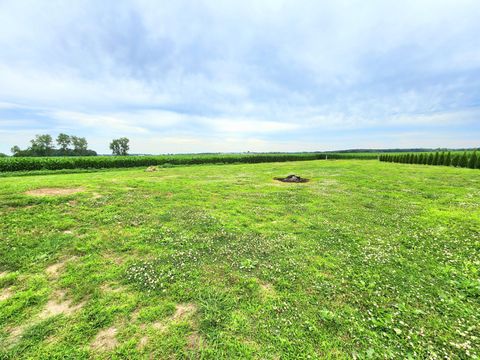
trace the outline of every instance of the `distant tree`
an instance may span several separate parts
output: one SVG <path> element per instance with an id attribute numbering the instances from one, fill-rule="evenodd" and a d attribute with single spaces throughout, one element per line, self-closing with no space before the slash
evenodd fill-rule
<path id="1" fill-rule="evenodd" d="M 476 169 L 480 169 L 480 156 L 478 156 L 477 159 L 476 165 Z"/>
<path id="2" fill-rule="evenodd" d="M 439 151 L 435 152 L 434 158 L 432 164 L 433 165 L 439 165 L 439 152 L 437 152 Z"/>
<path id="3" fill-rule="evenodd" d="M 460 156 L 458 155 L 453 155 L 452 158 L 452 166 L 455 167 L 459 166 Z"/>
<path id="4" fill-rule="evenodd" d="M 3 153 L 0 153 L 0 157 L 7 157 L 7 155 Z"/>
<path id="5" fill-rule="evenodd" d="M 475 169 L 477 162 L 478 159 L 477 158 L 476 151 L 474 151 L 470 157 L 468 164 L 468 167 L 472 169 Z"/>
<path id="6" fill-rule="evenodd" d="M 451 166 L 452 164 L 452 159 L 451 154 L 452 153 L 448 152 L 445 157 L 444 164 L 446 166 Z"/>
<path id="7" fill-rule="evenodd" d="M 428 156 L 427 164 L 429 165 L 433 165 L 434 160 L 434 156 L 433 153 L 430 153 Z"/>
<path id="8" fill-rule="evenodd" d="M 53 148 L 53 140 L 50 134 L 44 134 L 42 135 L 37 135 L 36 134 L 35 139 L 31 140 L 31 148 L 30 148 L 33 154 L 39 156 L 47 156 L 51 155 Z"/>
<path id="9" fill-rule="evenodd" d="M 424 154 L 420 154 L 418 157 L 418 164 L 423 164 L 424 158 Z"/>
<path id="10" fill-rule="evenodd" d="M 79 152 L 81 152 L 87 150 L 88 146 L 87 140 L 83 137 L 71 136 L 71 142 L 74 148 L 74 151 Z"/>
<path id="11" fill-rule="evenodd" d="M 62 133 L 60 133 L 57 137 L 56 141 L 58 146 L 59 146 L 62 151 L 66 152 L 67 148 L 68 149 L 72 142 L 72 140 L 69 135 Z"/>
<path id="12" fill-rule="evenodd" d="M 96 152 L 87 148 L 88 145 L 86 139 L 74 136 L 69 136 L 65 134 L 59 134 L 56 140 L 61 149 L 55 149 L 53 146 L 53 141 L 51 136 L 47 134 L 43 135 L 36 135 L 35 139 L 31 140 L 31 146 L 25 150 L 20 149 L 18 146 L 11 147 L 11 151 L 15 157 L 28 157 L 51 156 L 97 156 Z M 73 144 L 74 148 L 73 150 L 68 148 L 68 144 Z"/>
<path id="13" fill-rule="evenodd" d="M 12 152 L 13 156 L 18 156 L 18 155 L 21 151 L 22 150 L 18 147 L 20 146 L 15 146 L 17 145 L 13 146 L 11 149 L 11 154 Z"/>
<path id="14" fill-rule="evenodd" d="M 458 166 L 464 168 L 468 166 L 468 157 L 466 152 L 464 152 L 460 157 L 459 159 Z"/>
<path id="15" fill-rule="evenodd" d="M 112 140 L 110 144 L 110 148 L 112 151 L 113 155 L 117 155 L 122 156 L 128 155 L 129 145 L 129 139 L 125 137 L 120 138 Z"/>
<path id="16" fill-rule="evenodd" d="M 437 163 L 437 165 L 440 165 L 441 166 L 445 164 L 445 154 L 443 151 L 439 156 Z"/>

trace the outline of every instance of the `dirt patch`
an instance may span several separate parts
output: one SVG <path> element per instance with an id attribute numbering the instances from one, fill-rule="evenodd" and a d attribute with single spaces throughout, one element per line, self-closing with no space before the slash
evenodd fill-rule
<path id="1" fill-rule="evenodd" d="M 44 320 L 50 317 L 60 315 L 70 315 L 77 311 L 83 307 L 84 303 L 72 304 L 71 300 L 65 299 L 66 295 L 64 291 L 56 291 L 52 296 L 45 306 L 43 310 L 28 323 L 15 327 L 9 329 L 9 336 L 7 339 L 7 343 L 11 345 L 15 344 L 21 337 L 27 328 L 36 324 L 40 321 Z"/>
<path id="2" fill-rule="evenodd" d="M 84 189 L 80 187 L 76 188 L 43 188 L 32 190 L 25 192 L 25 194 L 33 196 L 57 196 L 68 195 L 80 192 L 82 192 Z"/>
<path id="3" fill-rule="evenodd" d="M 53 264 L 46 268 L 46 272 L 49 277 L 54 279 L 59 277 L 61 273 L 67 262 L 71 261 L 71 260 L 75 259 L 75 257 L 71 257 L 73 258 L 65 259 L 57 263 Z"/>
<path id="4" fill-rule="evenodd" d="M 10 288 L 7 288 L 0 291 L 0 301 L 4 301 L 10 298 L 13 294 Z"/>
<path id="5" fill-rule="evenodd" d="M 197 309 L 196 305 L 191 303 L 187 303 L 185 304 L 178 304 L 173 315 L 169 318 L 163 321 L 158 321 L 153 323 L 152 326 L 155 330 L 162 332 L 166 331 L 166 330 L 170 323 L 180 321 L 185 319 L 189 319 L 191 317 L 196 313 Z"/>
<path id="6" fill-rule="evenodd" d="M 152 323 L 152 328 L 160 332 L 164 332 L 167 328 L 167 326 L 164 322 L 160 321 L 159 321 Z"/>
<path id="7" fill-rule="evenodd" d="M 276 295 L 276 292 L 273 286 L 274 285 L 272 285 L 268 283 L 260 283 L 260 293 L 262 298 L 265 299 L 273 297 Z"/>
<path id="8" fill-rule="evenodd" d="M 66 295 L 64 291 L 58 291 L 53 294 L 52 298 L 48 301 L 45 307 L 39 315 L 39 319 L 46 319 L 46 318 L 63 314 L 64 315 L 70 315 L 77 311 L 82 307 L 83 307 L 83 303 L 76 304 L 72 304 L 71 300 L 65 299 Z"/>
<path id="9" fill-rule="evenodd" d="M 197 333 L 199 332 L 195 332 L 191 334 L 190 334 L 187 339 L 187 349 L 192 350 L 196 350 L 201 349 L 203 344 L 203 340 L 201 336 Z"/>
<path id="10" fill-rule="evenodd" d="M 195 313 L 197 309 L 195 305 L 191 303 L 186 303 L 188 304 L 178 304 L 176 307 L 175 313 L 173 314 L 172 319 L 174 321 L 182 320 L 183 319 L 189 317 Z"/>
<path id="11" fill-rule="evenodd" d="M 288 175 L 287 177 L 283 178 L 279 177 L 275 177 L 274 180 L 275 180 L 288 183 L 305 183 L 309 181 L 309 179 L 303 178 L 299 177 L 301 176 L 293 175 Z"/>
<path id="12" fill-rule="evenodd" d="M 10 328 L 8 331 L 9 336 L 7 339 L 7 343 L 9 344 L 13 344 L 17 342 L 19 340 L 23 333 L 25 329 L 25 326 L 18 326 L 16 327 Z"/>
<path id="13" fill-rule="evenodd" d="M 94 340 L 91 344 L 91 348 L 95 350 L 102 351 L 110 351 L 114 349 L 118 344 L 118 342 L 116 338 L 117 330 L 115 327 L 109 327 L 111 328 L 101 330 L 96 336 Z"/>
<path id="14" fill-rule="evenodd" d="M 148 338 L 147 336 L 143 336 L 139 341 L 138 346 L 137 344 L 137 349 L 139 350 L 143 350 L 146 346 L 148 342 Z"/>
<path id="15" fill-rule="evenodd" d="M 158 167 L 154 166 L 150 166 L 144 171 L 147 172 L 154 172 L 158 171 Z"/>

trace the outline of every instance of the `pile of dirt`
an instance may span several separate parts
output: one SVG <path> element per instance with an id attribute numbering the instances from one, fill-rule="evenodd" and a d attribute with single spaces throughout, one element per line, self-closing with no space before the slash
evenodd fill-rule
<path id="1" fill-rule="evenodd" d="M 288 175 L 287 177 L 283 178 L 278 177 L 274 178 L 275 180 L 283 182 L 292 183 L 304 183 L 309 181 L 309 179 L 303 178 L 299 177 L 301 176 L 293 175 Z"/>
<path id="2" fill-rule="evenodd" d="M 158 171 L 158 167 L 156 166 L 150 166 L 144 171 L 147 172 L 154 172 Z"/>

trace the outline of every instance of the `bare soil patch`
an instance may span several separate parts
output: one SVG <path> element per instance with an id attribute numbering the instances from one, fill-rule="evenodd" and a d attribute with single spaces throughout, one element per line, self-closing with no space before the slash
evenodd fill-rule
<path id="1" fill-rule="evenodd" d="M 147 336 L 143 336 L 142 339 L 141 337 L 137 346 L 137 349 L 142 350 L 145 348 L 148 343 L 148 338 Z"/>
<path id="2" fill-rule="evenodd" d="M 84 189 L 80 187 L 76 188 L 44 188 L 36 189 L 25 192 L 25 194 L 33 196 L 57 196 L 68 195 L 80 192 L 82 192 Z"/>
<path id="3" fill-rule="evenodd" d="M 50 265 L 46 270 L 47 275 L 51 278 L 58 278 L 61 273 L 62 270 L 68 262 L 75 259 L 75 257 L 70 257 L 72 258 L 65 259 L 57 263 Z"/>
<path id="4" fill-rule="evenodd" d="M 262 298 L 266 299 L 267 298 L 273 297 L 277 294 L 276 293 L 275 289 L 272 284 L 266 283 L 260 283 L 260 293 L 262 297 Z"/>
<path id="5" fill-rule="evenodd" d="M 186 304 L 178 304 L 174 313 L 171 317 L 166 320 L 162 321 L 158 321 L 152 324 L 153 328 L 161 332 L 165 331 L 170 323 L 187 319 L 194 315 L 197 310 L 196 304 L 188 303 Z"/>
<path id="6" fill-rule="evenodd" d="M 187 348 L 190 350 L 197 350 L 202 348 L 203 341 L 202 337 L 197 333 L 199 332 L 195 332 L 191 334 L 190 334 L 187 339 Z"/>
<path id="7" fill-rule="evenodd" d="M 158 171 L 158 167 L 156 166 L 150 166 L 144 171 L 147 172 L 154 172 Z"/>
<path id="8" fill-rule="evenodd" d="M 6 341 L 11 345 L 17 342 L 23 334 L 26 328 L 35 324 L 42 320 L 55 316 L 60 315 L 70 315 L 74 313 L 83 307 L 84 303 L 72 304 L 72 300 L 66 299 L 66 293 L 63 291 L 56 291 L 52 296 L 45 306 L 43 310 L 28 323 L 9 329 L 9 336 Z"/>
<path id="9" fill-rule="evenodd" d="M 197 309 L 195 305 L 191 303 L 186 303 L 188 304 L 178 304 L 176 308 L 175 312 L 172 317 L 172 320 L 177 321 L 189 317 L 195 313 Z"/>
<path id="10" fill-rule="evenodd" d="M 109 327 L 111 328 L 101 330 L 96 336 L 94 340 L 91 344 L 91 348 L 95 350 L 104 351 L 110 351 L 114 349 L 118 344 L 118 340 L 117 342 L 116 335 L 118 330 L 114 327 Z"/>
<path id="11" fill-rule="evenodd" d="M 157 321 L 152 324 L 152 326 L 154 329 L 160 331 L 158 332 L 163 332 L 167 329 L 167 325 L 163 322 L 161 321 Z"/>
<path id="12" fill-rule="evenodd" d="M 275 177 L 274 180 L 275 180 L 288 183 L 305 183 L 309 181 L 309 179 L 303 178 L 299 177 L 301 176 L 293 175 L 288 175 L 287 177 L 283 178 L 279 177 Z"/>
<path id="13" fill-rule="evenodd" d="M 0 301 L 4 301 L 10 298 L 13 294 L 10 288 L 5 288 L 0 291 Z"/>
<path id="14" fill-rule="evenodd" d="M 64 291 L 58 291 L 53 294 L 52 298 L 48 301 L 43 311 L 39 315 L 39 319 L 45 319 L 54 316 L 63 314 L 64 315 L 71 315 L 82 307 L 83 303 L 76 304 L 72 304 L 71 300 L 65 299 L 66 295 Z"/>

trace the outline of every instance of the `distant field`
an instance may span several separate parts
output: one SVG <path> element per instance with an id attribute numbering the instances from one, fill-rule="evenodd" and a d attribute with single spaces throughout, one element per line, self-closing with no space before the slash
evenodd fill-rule
<path id="1" fill-rule="evenodd" d="M 343 153 L 339 154 L 333 153 L 270 153 L 256 154 L 210 154 L 176 155 L 138 156 L 117 156 L 61 157 L 26 157 L 20 158 L 14 157 L 0 158 L 0 172 L 28 171 L 39 170 L 82 169 L 121 168 L 160 165 L 185 165 L 206 164 L 253 163 L 276 162 L 328 159 L 376 159 L 379 154 L 371 153 Z"/>
<path id="2" fill-rule="evenodd" d="M 396 164 L 373 161 L 343 160 L 162 168 L 149 174 L 142 169 L 128 169 L 94 173 L 0 178 L 0 359 L 98 358 L 296 359 L 355 358 L 478 358 L 480 354 L 480 178 L 477 170 L 432 166 Z M 307 184 L 287 184 L 274 181 L 273 177 L 294 174 L 311 179 Z"/>

